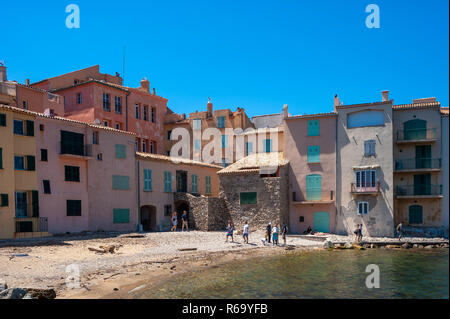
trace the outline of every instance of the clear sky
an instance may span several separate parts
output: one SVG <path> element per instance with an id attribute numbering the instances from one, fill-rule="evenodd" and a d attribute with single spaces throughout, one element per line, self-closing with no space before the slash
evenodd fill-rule
<path id="1" fill-rule="evenodd" d="M 250 116 L 281 112 L 283 104 L 288 104 L 290 113 L 299 114 L 332 111 L 333 97 L 336 92 L 345 104 L 381 101 L 381 91 L 387 89 L 396 104 L 410 103 L 412 99 L 435 96 L 446 107 L 449 103 L 449 6 L 447 0 L 412 1 L 408 0 L 333 0 L 277 0 L 201 0 L 177 1 L 173 0 L 115 1 L 58 0 L 54 1 L 3 1 L 0 7 L 3 27 L 3 40 L 0 46 L 0 60 L 4 60 L 8 68 L 8 79 L 23 82 L 29 77 L 32 82 L 98 64 L 102 73 L 122 73 L 123 49 L 126 45 L 125 85 L 136 87 L 144 76 L 148 78 L 158 94 L 168 99 L 168 106 L 178 113 L 206 109 L 207 97 L 212 97 L 215 108 L 245 108 Z M 367 29 L 365 7 L 372 2 L 380 7 L 380 28 Z M 66 6 L 72 3 L 80 7 L 80 29 L 66 28 Z"/>

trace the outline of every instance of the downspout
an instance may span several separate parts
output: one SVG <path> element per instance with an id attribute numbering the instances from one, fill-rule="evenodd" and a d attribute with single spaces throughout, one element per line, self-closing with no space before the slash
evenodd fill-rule
<path id="1" fill-rule="evenodd" d="M 338 161 L 338 154 L 339 150 L 338 145 L 338 114 L 336 115 L 335 128 L 335 150 L 336 158 L 335 163 L 336 161 L 335 176 L 335 200 L 336 204 L 335 211 L 335 223 L 334 228 L 336 234 L 336 232 L 339 210 L 340 206 L 340 202 L 338 199 L 338 166 L 339 168 Z M 341 194 L 339 192 L 339 199 Z"/>

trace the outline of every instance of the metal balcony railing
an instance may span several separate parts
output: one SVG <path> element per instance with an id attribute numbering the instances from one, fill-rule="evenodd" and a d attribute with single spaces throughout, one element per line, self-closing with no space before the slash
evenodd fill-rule
<path id="1" fill-rule="evenodd" d="M 92 155 L 92 145 L 90 144 L 84 144 L 68 142 L 60 142 L 60 154 L 63 155 L 75 155 L 80 156 L 91 157 Z"/>
<path id="2" fill-rule="evenodd" d="M 317 187 L 318 188 L 313 187 L 313 188 L 310 187 L 306 189 L 306 199 L 302 196 L 299 197 L 301 198 L 297 198 L 297 196 L 295 192 L 293 192 L 293 199 L 292 197 L 293 202 L 322 201 L 331 201 L 335 200 L 335 194 L 333 190 L 322 190 L 321 188 Z"/>
<path id="3" fill-rule="evenodd" d="M 39 232 L 48 232 L 48 218 L 46 217 L 15 217 L 15 231 L 16 233 Z"/>
<path id="4" fill-rule="evenodd" d="M 417 129 L 401 130 L 397 131 L 397 141 L 406 142 L 406 141 L 425 140 L 433 140 L 437 138 L 436 129 L 437 128 L 431 128 L 427 129 Z"/>
<path id="5" fill-rule="evenodd" d="M 395 163 L 395 170 L 403 170 L 426 169 L 440 169 L 441 167 L 441 158 L 409 158 L 411 159 L 406 159 L 396 160 Z"/>
<path id="6" fill-rule="evenodd" d="M 351 183 L 351 193 L 360 194 L 367 194 L 376 193 L 380 192 L 380 182 L 376 182 L 374 186 L 372 185 L 368 185 L 364 186 L 360 185 L 356 185 L 356 183 Z"/>
<path id="7" fill-rule="evenodd" d="M 396 191 L 396 195 L 399 196 L 437 196 L 442 195 L 442 185 L 422 184 L 417 184 L 413 185 L 401 185 L 397 186 Z"/>

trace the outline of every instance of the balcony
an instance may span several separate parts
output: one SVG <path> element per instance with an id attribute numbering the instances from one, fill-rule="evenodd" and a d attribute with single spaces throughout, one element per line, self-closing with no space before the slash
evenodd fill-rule
<path id="1" fill-rule="evenodd" d="M 358 186 L 354 183 L 351 183 L 351 193 L 355 195 L 378 195 L 380 192 L 380 182 L 376 182 L 374 186 Z"/>
<path id="2" fill-rule="evenodd" d="M 63 156 L 68 157 L 83 158 L 87 159 L 92 157 L 92 146 L 91 144 L 87 145 L 78 143 L 64 142 L 60 142 L 60 155 Z"/>
<path id="3" fill-rule="evenodd" d="M 15 233 L 14 238 L 30 238 L 50 236 L 48 232 L 48 217 L 15 217 Z"/>
<path id="4" fill-rule="evenodd" d="M 313 188 L 307 188 L 306 191 L 306 199 L 304 198 L 297 199 L 295 193 L 293 193 L 292 203 L 295 204 L 331 204 L 335 202 L 335 192 L 332 190 L 323 190 L 320 188 L 311 187 Z"/>
<path id="5" fill-rule="evenodd" d="M 432 143 L 437 140 L 437 135 L 436 128 L 430 128 L 428 129 L 419 129 L 401 130 L 397 131 L 397 139 L 396 144 L 418 143 L 425 143 L 423 142 Z"/>
<path id="6" fill-rule="evenodd" d="M 439 158 L 431 159 L 433 158 L 411 158 L 409 159 L 403 159 L 395 161 L 395 172 L 419 172 L 440 171 L 441 169 L 441 159 Z"/>
<path id="7" fill-rule="evenodd" d="M 396 196 L 398 199 L 421 198 L 442 198 L 442 185 L 422 184 L 417 184 L 415 185 L 398 185 L 396 189 Z"/>

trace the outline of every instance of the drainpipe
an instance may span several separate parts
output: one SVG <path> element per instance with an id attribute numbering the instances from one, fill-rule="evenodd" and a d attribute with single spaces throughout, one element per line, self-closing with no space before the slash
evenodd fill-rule
<path id="1" fill-rule="evenodd" d="M 336 230 L 338 217 L 340 205 L 340 200 L 341 190 L 339 190 L 339 195 L 338 194 L 338 167 L 340 167 L 340 165 L 338 165 L 338 151 L 339 153 L 338 144 L 338 123 L 339 119 L 337 114 L 336 116 L 335 127 L 335 154 L 336 158 L 335 163 L 336 161 L 335 178 L 335 201 L 336 205 L 335 210 L 335 219 L 334 226 L 335 232 L 336 234 Z M 338 196 L 339 196 L 339 200 L 338 201 Z"/>

